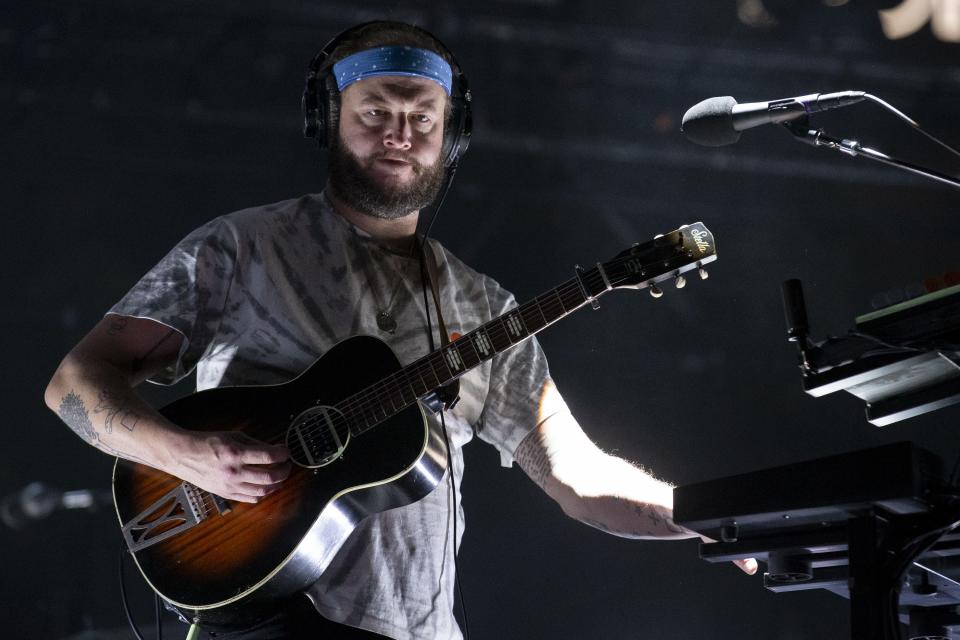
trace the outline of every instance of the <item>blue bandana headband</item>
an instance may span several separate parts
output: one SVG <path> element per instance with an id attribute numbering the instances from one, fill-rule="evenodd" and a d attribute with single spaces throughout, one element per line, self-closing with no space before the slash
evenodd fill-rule
<path id="1" fill-rule="evenodd" d="M 381 76 L 410 76 L 427 78 L 436 82 L 443 88 L 448 96 L 451 94 L 452 72 L 450 65 L 437 53 L 424 49 L 407 46 L 382 46 L 353 54 L 334 64 L 333 69 L 338 88 L 342 92 L 350 85 L 365 78 Z"/>

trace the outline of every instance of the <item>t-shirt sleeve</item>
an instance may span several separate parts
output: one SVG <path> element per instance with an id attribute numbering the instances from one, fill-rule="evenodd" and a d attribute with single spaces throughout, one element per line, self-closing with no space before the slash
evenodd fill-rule
<path id="1" fill-rule="evenodd" d="M 218 330 L 237 261 L 237 240 L 235 232 L 221 217 L 195 230 L 183 239 L 132 288 L 108 313 L 150 319 L 168 326 L 184 336 L 177 362 L 155 375 L 150 381 L 161 384 L 173 384 L 189 374 L 207 349 Z"/>
<path id="2" fill-rule="evenodd" d="M 544 394 L 546 387 L 551 381 L 547 359 L 536 338 L 532 336 L 520 344 L 492 358 L 489 389 L 484 405 L 477 435 L 483 440 L 495 445 L 501 454 L 501 464 L 506 467 L 512 466 L 514 452 L 524 438 L 544 420 L 559 411 L 568 411 L 566 404 L 558 393 Z M 517 305 L 513 296 L 491 280 L 488 288 L 492 317 L 498 317 Z"/>

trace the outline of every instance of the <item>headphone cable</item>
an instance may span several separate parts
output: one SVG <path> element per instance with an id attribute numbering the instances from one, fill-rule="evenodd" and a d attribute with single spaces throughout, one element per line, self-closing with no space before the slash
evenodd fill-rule
<path id="1" fill-rule="evenodd" d="M 461 572 L 457 553 L 458 511 L 456 493 L 456 483 L 451 450 L 451 443 L 445 421 L 443 408 L 441 405 L 440 414 L 441 427 L 447 449 L 446 454 L 450 480 L 450 489 L 453 526 L 453 538 L 454 578 L 456 594 L 459 598 L 464 627 L 463 632 L 465 640 L 469 640 L 469 628 L 467 611 L 460 578 Z M 432 320 L 427 292 L 425 254 L 430 232 L 449 191 L 458 166 L 458 159 L 455 159 L 448 168 L 447 176 L 443 190 L 437 205 L 432 211 L 420 244 L 421 284 L 427 318 L 428 341 L 431 354 L 435 349 Z M 446 560 L 446 554 L 444 554 L 444 564 Z"/>

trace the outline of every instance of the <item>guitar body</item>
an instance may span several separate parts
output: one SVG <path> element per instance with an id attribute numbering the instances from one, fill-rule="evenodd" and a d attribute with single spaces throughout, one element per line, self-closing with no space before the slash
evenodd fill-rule
<path id="1" fill-rule="evenodd" d="M 201 500 L 164 503 L 164 497 L 185 485 L 180 479 L 141 464 L 118 459 L 114 470 L 113 489 L 118 517 L 139 569 L 154 590 L 190 618 L 205 621 L 240 620 L 276 599 L 292 596 L 318 579 L 357 524 L 366 516 L 417 501 L 434 489 L 446 469 L 446 446 L 441 433 L 430 427 L 419 405 L 415 403 L 375 427 L 350 438 L 340 456 L 314 469 L 296 465 L 280 489 L 256 504 L 218 501 L 208 494 Z M 301 413 L 318 405 L 332 406 L 401 368 L 388 345 L 373 337 L 354 337 L 338 344 L 294 380 L 280 385 L 217 388 L 190 395 L 164 407 L 161 412 L 179 426 L 200 431 L 236 430 L 267 443 L 284 442 L 290 425 Z M 200 520 L 166 537 L 156 535 L 175 526 L 177 514 L 199 504 Z M 131 539 L 151 527 L 158 542 L 131 544 Z"/>

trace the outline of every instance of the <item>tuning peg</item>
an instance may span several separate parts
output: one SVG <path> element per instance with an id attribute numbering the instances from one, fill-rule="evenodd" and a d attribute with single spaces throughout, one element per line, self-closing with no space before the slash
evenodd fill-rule
<path id="1" fill-rule="evenodd" d="M 701 280 L 705 280 L 709 278 L 709 274 L 705 268 L 701 267 L 698 270 Z"/>
<path id="2" fill-rule="evenodd" d="M 650 294 L 653 298 L 657 299 L 663 296 L 664 291 L 655 284 L 650 286 L 649 290 Z"/>
<path id="3" fill-rule="evenodd" d="M 686 280 L 684 276 L 680 275 L 678 275 L 675 280 L 675 285 L 677 289 L 681 289 L 685 287 L 686 283 Z"/>

